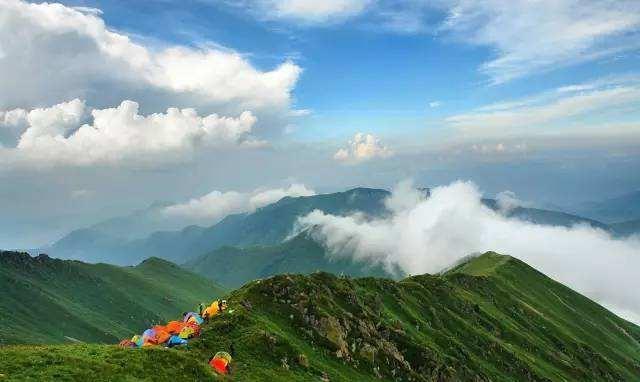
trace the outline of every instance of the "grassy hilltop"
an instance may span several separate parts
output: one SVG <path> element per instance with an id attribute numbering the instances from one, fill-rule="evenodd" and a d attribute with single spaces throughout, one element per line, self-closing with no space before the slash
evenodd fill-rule
<path id="1" fill-rule="evenodd" d="M 600 381 L 636 380 L 640 372 L 640 328 L 620 318 L 583 296 L 556 282 L 516 259 L 490 252 L 468 261 L 441 275 L 414 276 L 400 281 L 373 278 L 353 279 L 340 278 L 326 273 L 307 275 L 282 275 L 250 283 L 229 294 L 230 307 L 235 312 L 217 317 L 204 327 L 201 338 L 191 341 L 187 349 L 171 350 L 153 349 L 131 350 L 112 346 L 74 345 L 47 347 L 6 347 L 0 350 L 0 372 L 6 380 L 86 380 L 88 376 L 97 381 L 162 380 L 185 381 L 202 380 L 267 381 L 318 381 L 325 377 L 332 381 L 514 381 L 561 381 L 565 380 Z M 214 352 L 235 349 L 233 376 L 221 378 L 211 373 L 205 362 Z"/>

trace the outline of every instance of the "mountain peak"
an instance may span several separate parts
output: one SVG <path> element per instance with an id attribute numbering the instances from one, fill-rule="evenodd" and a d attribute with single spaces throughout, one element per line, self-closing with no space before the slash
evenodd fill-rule
<path id="1" fill-rule="evenodd" d="M 446 272 L 444 274 L 464 273 L 473 276 L 488 276 L 494 274 L 499 269 L 503 267 L 507 264 L 517 260 L 511 256 L 499 254 L 493 251 L 489 251 L 477 256 L 472 256 L 466 259 Z"/>

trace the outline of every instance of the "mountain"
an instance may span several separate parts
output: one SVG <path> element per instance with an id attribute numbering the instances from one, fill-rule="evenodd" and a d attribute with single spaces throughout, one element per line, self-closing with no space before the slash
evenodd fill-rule
<path id="1" fill-rule="evenodd" d="M 640 219 L 635 219 L 637 220 L 625 221 L 623 222 L 610 224 L 611 229 L 619 236 L 624 237 L 632 235 L 640 234 Z"/>
<path id="2" fill-rule="evenodd" d="M 237 381 L 501 381 L 636 381 L 640 371 L 640 328 L 618 317 L 599 305 L 535 270 L 517 259 L 492 253 L 487 253 L 463 263 L 443 274 L 415 276 L 399 281 L 373 278 L 349 279 L 318 272 L 310 275 L 282 275 L 249 283 L 229 295 L 230 312 L 215 317 L 203 327 L 202 337 L 191 341 L 187 349 L 120 349 L 111 346 L 73 345 L 46 347 L 0 347 L 0 372 L 6 380 L 95 380 L 220 381 L 205 364 L 216 351 L 233 349 L 232 375 L 224 380 Z"/>
<path id="3" fill-rule="evenodd" d="M 389 273 L 379 266 L 372 266 L 367 263 L 353 261 L 350 257 L 342 258 L 332 258 L 327 255 L 325 248 L 304 233 L 302 233 L 280 244 L 269 246 L 255 246 L 244 248 L 231 247 L 227 246 L 212 251 L 184 264 L 185 268 L 216 281 L 229 288 L 236 288 L 251 280 L 262 278 L 284 273 L 296 273 L 307 274 L 319 271 L 329 272 L 338 275 L 342 274 L 354 277 L 368 276 L 389 277 Z"/>
<path id="4" fill-rule="evenodd" d="M 199 255 L 224 246 L 270 245 L 279 243 L 291 233 L 297 218 L 317 209 L 333 214 L 343 215 L 358 212 L 363 212 L 376 216 L 385 212 L 384 199 L 389 196 L 389 191 L 373 189 L 357 188 L 344 192 L 303 197 L 286 197 L 277 202 L 250 213 L 229 215 L 217 224 L 207 228 L 190 226 L 178 231 L 158 231 L 143 239 L 135 240 L 127 240 L 117 237 L 109 238 L 104 235 L 82 232 L 83 238 L 65 237 L 46 250 L 54 256 L 80 258 L 90 262 L 99 261 L 125 265 L 136 263 L 145 257 L 156 256 L 179 263 L 192 259 Z"/>
<path id="5" fill-rule="evenodd" d="M 569 211 L 608 223 L 614 223 L 640 219 L 640 190 L 616 197 L 600 201 L 587 202 L 579 205 L 567 208 Z"/>
<path id="6" fill-rule="evenodd" d="M 389 214 L 383 202 L 390 194 L 387 190 L 364 188 L 356 188 L 349 191 L 304 197 L 286 197 L 277 202 L 250 213 L 229 215 L 221 221 L 209 227 L 190 226 L 178 231 L 158 231 L 142 239 L 130 240 L 113 234 L 113 230 L 78 230 L 63 238 L 44 250 L 56 257 L 78 259 L 91 262 L 102 262 L 124 265 L 134 264 L 147 257 L 156 256 L 177 263 L 183 263 L 224 246 L 239 247 L 277 245 L 287 238 L 292 232 L 297 218 L 317 209 L 329 214 L 342 215 L 361 213 L 377 217 Z M 604 229 L 609 227 L 596 221 L 560 212 L 533 208 L 517 207 L 506 213 L 510 216 L 540 224 L 569 226 L 578 223 L 583 223 Z M 482 199 L 484 203 L 491 208 L 498 209 L 496 201 L 492 199 Z M 426 194 L 430 193 L 428 189 L 421 189 Z"/>
<path id="7" fill-rule="evenodd" d="M 134 267 L 120 267 L 103 264 L 88 264 L 76 261 L 54 259 L 44 255 L 33 257 L 25 253 L 9 252 L 0 252 L 0 345 L 16 343 L 61 343 L 75 341 L 113 343 L 123 336 L 127 336 L 141 327 L 177 316 L 182 312 L 223 293 L 222 289 L 214 283 L 164 260 L 152 257 Z"/>
<path id="8" fill-rule="evenodd" d="M 509 217 L 515 218 L 537 224 L 546 225 L 570 227 L 577 224 L 584 224 L 607 231 L 611 229 L 608 225 L 595 220 L 563 212 L 529 207 L 524 207 L 518 206 L 502 213 Z M 493 199 L 482 199 L 483 203 L 494 210 L 499 210 L 497 201 Z"/>

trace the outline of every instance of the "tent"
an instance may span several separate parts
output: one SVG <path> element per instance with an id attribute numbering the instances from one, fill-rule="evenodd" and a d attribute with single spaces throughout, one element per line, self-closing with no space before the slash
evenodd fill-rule
<path id="1" fill-rule="evenodd" d="M 188 325 L 184 322 L 178 321 L 171 321 L 165 326 L 165 330 L 169 333 L 173 335 L 179 334 L 183 328 Z"/>
<path id="2" fill-rule="evenodd" d="M 190 326 L 186 326 L 180 331 L 179 336 L 179 337 L 183 339 L 187 339 L 192 337 L 196 335 L 196 331 L 195 331 L 194 327 Z"/>
<path id="3" fill-rule="evenodd" d="M 209 363 L 212 368 L 217 372 L 221 374 L 228 374 L 229 370 L 229 364 L 231 363 L 232 359 L 231 355 L 226 352 L 217 352 L 214 356 Z"/>
<path id="4" fill-rule="evenodd" d="M 171 335 L 167 330 L 165 326 L 157 325 L 152 328 L 156 333 L 156 343 L 158 344 L 162 344 L 168 341 Z"/>
<path id="5" fill-rule="evenodd" d="M 167 346 L 170 347 L 178 346 L 187 344 L 189 342 L 185 339 L 183 339 L 176 335 L 172 335 L 167 342 Z"/>
<path id="6" fill-rule="evenodd" d="M 184 315 L 183 322 L 187 323 L 191 322 L 195 322 L 199 325 L 203 323 L 204 321 L 201 316 L 197 313 L 193 312 L 189 312 Z"/>

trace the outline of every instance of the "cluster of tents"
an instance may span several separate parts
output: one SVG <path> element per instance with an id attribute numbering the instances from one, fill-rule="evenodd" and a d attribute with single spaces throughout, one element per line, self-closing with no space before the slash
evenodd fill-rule
<path id="1" fill-rule="evenodd" d="M 225 300 L 216 300 L 205 308 L 203 304 L 200 305 L 199 313 L 193 312 L 184 313 L 182 321 L 170 321 L 165 325 L 156 325 L 146 330 L 140 335 L 135 335 L 130 339 L 125 339 L 120 342 L 120 346 L 128 348 L 139 348 L 153 346 L 159 346 L 172 347 L 186 345 L 189 339 L 199 336 L 201 325 L 207 320 L 225 310 L 227 305 Z M 225 352 L 217 352 L 208 363 L 218 372 L 224 374 L 228 372 L 231 361 L 231 355 Z"/>

